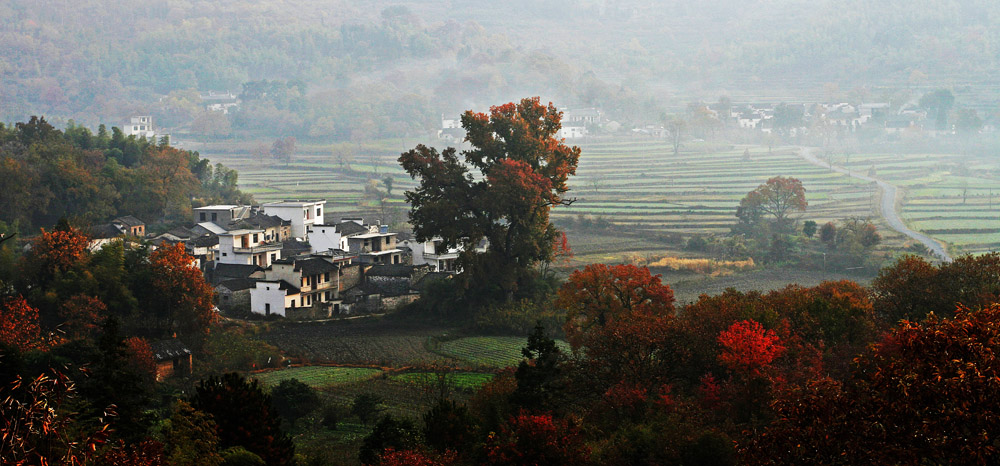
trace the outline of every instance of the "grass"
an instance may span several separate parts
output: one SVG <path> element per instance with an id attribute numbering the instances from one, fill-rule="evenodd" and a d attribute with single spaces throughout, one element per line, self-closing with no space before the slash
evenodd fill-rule
<path id="1" fill-rule="evenodd" d="M 275 386 L 286 380 L 294 378 L 316 389 L 325 389 L 339 385 L 368 380 L 382 373 L 379 369 L 368 368 L 305 366 L 280 370 L 260 373 L 253 375 L 261 384 L 267 387 Z"/>
<path id="2" fill-rule="evenodd" d="M 451 388 L 471 391 L 492 380 L 493 374 L 489 373 L 469 372 L 454 372 L 445 374 L 445 379 Z M 390 376 L 390 379 L 396 381 L 407 384 L 425 386 L 436 386 L 439 382 L 439 374 L 430 372 L 408 372 Z"/>
<path id="3" fill-rule="evenodd" d="M 525 337 L 472 336 L 444 342 L 442 342 L 436 352 L 440 354 L 474 366 L 497 368 L 516 366 L 522 359 L 521 349 L 526 346 L 527 341 Z M 564 351 L 569 351 L 568 344 L 562 341 L 557 341 L 557 345 Z"/>

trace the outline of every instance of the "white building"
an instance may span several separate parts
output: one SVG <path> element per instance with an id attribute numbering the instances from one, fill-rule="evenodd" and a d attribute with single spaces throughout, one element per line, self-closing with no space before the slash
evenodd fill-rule
<path id="1" fill-rule="evenodd" d="M 255 313 L 262 314 L 266 316 L 273 314 L 284 316 L 286 315 L 286 308 L 295 308 L 299 303 L 301 294 L 299 289 L 286 281 L 280 280 L 258 280 L 254 288 L 250 289 L 251 311 Z"/>
<path id="2" fill-rule="evenodd" d="M 219 252 L 217 261 L 221 263 L 251 265 L 256 265 L 267 268 L 276 260 L 281 258 L 282 242 L 266 242 L 264 230 L 254 229 L 256 230 L 234 230 L 219 234 Z"/>
<path id="3" fill-rule="evenodd" d="M 342 242 L 342 235 L 337 230 L 337 225 L 323 225 L 315 224 L 309 231 L 308 235 L 311 253 L 325 252 L 334 249 L 344 249 Z"/>
<path id="4" fill-rule="evenodd" d="M 206 222 L 210 222 L 223 227 L 233 220 L 248 218 L 252 210 L 250 206 L 228 205 L 210 205 L 193 209 L 193 219 L 194 223 L 198 224 Z"/>
<path id="5" fill-rule="evenodd" d="M 123 133 L 127 136 L 132 136 L 150 138 L 156 138 L 156 133 L 153 127 L 152 118 L 151 116 L 134 116 L 123 126 Z"/>
<path id="6" fill-rule="evenodd" d="M 460 248 L 444 248 L 441 243 L 444 241 L 440 238 L 435 238 L 427 241 L 421 242 L 414 239 L 402 241 L 402 245 L 408 247 L 412 252 L 412 265 L 430 265 L 432 272 L 457 272 L 456 262 L 461 252 Z"/>
<path id="7" fill-rule="evenodd" d="M 291 233 L 294 238 L 306 239 L 310 228 L 317 223 L 323 224 L 324 211 L 326 200 L 285 200 L 287 201 L 266 203 L 261 206 L 263 212 L 270 215 L 274 215 L 291 222 Z"/>

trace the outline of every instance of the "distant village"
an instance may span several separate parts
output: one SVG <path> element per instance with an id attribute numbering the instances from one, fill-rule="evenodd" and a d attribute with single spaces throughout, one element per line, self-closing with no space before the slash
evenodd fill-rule
<path id="1" fill-rule="evenodd" d="M 147 235 L 143 222 L 132 216 L 118 218 L 109 223 L 92 227 L 90 250 L 96 250 L 113 241 L 146 240 L 154 248 L 183 242 L 193 267 L 199 268 L 216 290 L 218 308 L 234 315 L 282 316 L 294 319 L 318 319 L 395 310 L 417 299 L 422 291 L 436 281 L 447 280 L 460 271 L 455 265 L 461 251 L 457 248 L 443 248 L 439 238 L 421 242 L 413 239 L 400 240 L 386 225 L 368 224 L 361 218 L 344 218 L 333 224 L 326 224 L 325 200 L 288 200 L 257 205 L 211 205 L 193 209 L 192 222 L 158 235 Z"/>

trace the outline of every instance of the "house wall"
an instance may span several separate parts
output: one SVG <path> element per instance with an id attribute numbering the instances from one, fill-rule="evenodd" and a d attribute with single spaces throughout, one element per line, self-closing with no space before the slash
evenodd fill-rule
<path id="1" fill-rule="evenodd" d="M 312 253 L 321 252 L 331 249 L 341 249 L 341 243 L 342 235 L 336 231 L 336 226 L 320 225 L 314 225 L 309 236 L 309 241 Z"/>
<path id="2" fill-rule="evenodd" d="M 340 277 L 340 291 L 348 290 L 361 284 L 362 276 L 360 264 L 352 264 L 350 265 L 346 265 L 341 268 Z"/>
<path id="3" fill-rule="evenodd" d="M 250 289 L 251 312 L 257 313 L 263 315 L 267 315 L 267 305 L 270 305 L 270 313 L 285 316 L 286 301 L 289 299 L 285 295 L 286 291 L 279 288 L 279 284 L 275 282 L 266 282 L 262 281 L 257 283 L 256 288 Z"/>
<path id="4" fill-rule="evenodd" d="M 381 299 L 381 306 L 383 311 L 389 312 L 396 311 L 409 304 L 418 300 L 420 296 L 419 294 L 406 294 L 401 296 L 383 297 Z"/>
<path id="5" fill-rule="evenodd" d="M 322 224 L 325 213 L 325 202 L 317 202 L 292 205 L 263 204 L 262 209 L 267 215 L 275 215 L 291 223 L 291 235 L 296 238 L 303 239 L 307 237 L 309 227 L 318 222 Z"/>

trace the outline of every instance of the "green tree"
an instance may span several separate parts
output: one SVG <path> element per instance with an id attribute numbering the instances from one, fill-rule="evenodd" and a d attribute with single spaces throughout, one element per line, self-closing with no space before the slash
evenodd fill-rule
<path id="1" fill-rule="evenodd" d="M 386 449 L 391 448 L 395 450 L 405 450 L 412 449 L 420 445 L 421 441 L 420 431 L 410 419 L 396 419 L 389 415 L 385 415 L 378 422 L 371 433 L 365 437 L 359 452 L 359 458 L 364 465 L 378 464 L 378 459 Z"/>
<path id="2" fill-rule="evenodd" d="M 222 376 L 213 376 L 200 382 L 190 401 L 192 407 L 212 415 L 216 423 L 216 430 L 222 448 L 241 446 L 262 458 L 269 465 L 286 466 L 294 463 L 294 445 L 290 437 L 280 430 L 280 419 L 271 404 L 271 398 L 261 388 L 256 380 L 248 380 L 236 373 L 230 373 Z"/>
<path id="3" fill-rule="evenodd" d="M 919 101 L 919 106 L 935 114 L 936 129 L 940 130 L 944 130 L 948 129 L 948 115 L 954 103 L 955 98 L 951 91 L 946 89 L 939 89 L 929 92 L 922 96 Z"/>
<path id="4" fill-rule="evenodd" d="M 222 458 L 218 452 L 219 439 L 216 433 L 216 424 L 209 414 L 196 410 L 188 403 L 179 399 L 175 405 L 173 413 L 163 431 L 169 463 L 175 466 L 196 466 L 200 465 L 217 466 L 222 463 Z"/>
<path id="5" fill-rule="evenodd" d="M 815 235 L 818 227 L 816 222 L 812 220 L 806 220 L 803 225 L 803 233 L 806 237 L 811 238 Z"/>
<path id="6" fill-rule="evenodd" d="M 284 380 L 271 390 L 271 395 L 274 407 L 282 418 L 288 421 L 293 429 L 296 421 L 314 410 L 319 403 L 319 397 L 314 389 L 297 379 L 293 378 Z"/>
<path id="7" fill-rule="evenodd" d="M 580 153 L 580 148 L 567 146 L 555 137 L 561 126 L 561 113 L 551 104 L 543 106 L 537 97 L 490 108 L 490 114 L 467 112 L 462 116 L 462 124 L 472 149 L 462 152 L 463 163 L 453 147 L 440 152 L 422 145 L 401 155 L 399 160 L 406 172 L 420 183 L 415 190 L 406 192 L 406 199 L 411 204 L 410 218 L 417 240 L 443 237 L 445 247 L 463 245 L 465 250 L 459 260 L 466 284 L 510 301 L 520 285 L 530 279 L 534 265 L 552 258 L 554 245 L 559 233 L 549 220 L 550 207 L 572 203 L 564 196 L 569 189 L 568 178 L 575 173 Z M 485 254 L 477 254 L 474 250 L 484 238 L 490 243 Z"/>

